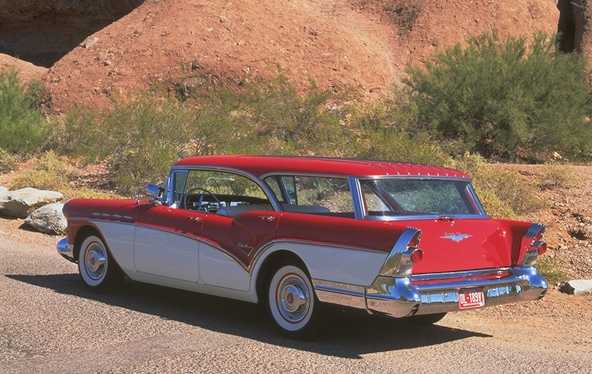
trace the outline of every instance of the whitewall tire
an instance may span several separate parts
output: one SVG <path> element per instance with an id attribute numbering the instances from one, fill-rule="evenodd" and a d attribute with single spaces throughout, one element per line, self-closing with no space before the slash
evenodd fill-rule
<path id="1" fill-rule="evenodd" d="M 106 245 L 102 239 L 95 235 L 89 235 L 81 242 L 78 258 L 79 273 L 84 284 L 89 287 L 95 289 L 102 289 L 112 284 L 121 277 L 117 265 L 112 258 Z"/>
<path id="2" fill-rule="evenodd" d="M 292 265 L 286 265 L 280 267 L 273 275 L 269 283 L 268 292 L 268 308 L 271 316 L 276 325 L 282 333 L 290 336 L 301 337 L 313 335 L 316 328 L 316 322 L 318 313 L 319 303 L 316 298 L 312 284 L 309 277 L 300 267 Z"/>

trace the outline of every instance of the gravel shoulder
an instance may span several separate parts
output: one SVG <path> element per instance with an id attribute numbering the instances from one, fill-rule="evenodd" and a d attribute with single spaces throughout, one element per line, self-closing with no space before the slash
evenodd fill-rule
<path id="1" fill-rule="evenodd" d="M 279 337 L 253 305 L 147 285 L 132 284 L 110 293 L 97 294 L 86 290 L 78 279 L 75 265 L 60 258 L 52 249 L 57 238 L 21 231 L 8 230 L 5 226 L 16 225 L 16 221 L 0 221 L 0 373 L 183 372 L 212 371 L 221 372 L 302 371 L 311 372 L 432 372 L 435 367 L 441 372 L 506 372 L 512 370 L 523 372 L 589 372 L 592 361 L 592 297 L 573 297 L 553 291 L 542 301 L 450 315 L 437 325 L 419 329 L 357 313 L 337 311 L 328 322 L 325 334 L 316 342 L 299 342 Z"/>

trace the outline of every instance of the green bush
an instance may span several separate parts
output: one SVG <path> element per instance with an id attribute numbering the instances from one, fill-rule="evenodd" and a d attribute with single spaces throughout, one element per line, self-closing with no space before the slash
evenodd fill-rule
<path id="1" fill-rule="evenodd" d="M 383 103 L 379 103 L 367 110 L 355 114 L 352 119 L 353 137 L 348 141 L 349 151 L 347 155 L 358 158 L 365 159 L 382 160 L 431 164 L 440 165 L 446 165 L 451 163 L 452 159 L 427 133 L 410 131 L 410 125 L 414 120 L 413 114 L 399 101 L 390 100 Z"/>
<path id="2" fill-rule="evenodd" d="M 546 159 L 553 151 L 574 159 L 590 158 L 592 151 L 592 126 L 584 121 L 591 112 L 590 97 L 583 59 L 574 54 L 562 54 L 555 51 L 553 38 L 538 33 L 527 46 L 526 40 L 511 38 L 502 42 L 494 32 L 470 39 L 466 47 L 456 46 L 432 58 L 424 68 L 414 68 L 409 71 L 409 78 L 405 81 L 410 97 L 410 103 L 417 112 L 418 123 L 421 131 L 431 131 L 445 141 L 449 150 L 460 155 L 466 151 L 478 153 L 488 158 L 511 160 L 535 160 Z"/>
<path id="3" fill-rule="evenodd" d="M 239 90 L 225 89 L 216 89 L 205 97 L 196 98 L 198 127 L 203 130 L 204 139 L 209 146 L 209 152 L 224 153 L 295 154 L 338 155 L 344 153 L 345 145 L 351 137 L 349 130 L 345 125 L 345 119 L 349 108 L 337 102 L 342 100 L 327 90 L 321 90 L 312 84 L 307 93 L 300 95 L 296 90 L 283 76 L 269 81 L 259 81 L 251 83 Z"/>
<path id="4" fill-rule="evenodd" d="M 38 107 L 39 101 L 39 84 L 26 86 L 21 83 L 17 75 L 14 71 L 2 71 L 0 74 L 0 148 L 14 154 L 28 154 L 38 150 L 40 146 L 44 143 L 47 135 L 47 127 L 43 117 Z"/>
<path id="5" fill-rule="evenodd" d="M 116 188 L 121 192 L 130 194 L 141 191 L 145 183 L 161 181 L 174 161 L 185 155 L 185 149 L 191 142 L 192 119 L 189 112 L 173 101 L 141 98 L 127 103 L 118 104 L 111 110 L 104 113 L 92 114 L 79 109 L 69 114 L 60 125 L 54 139 L 56 148 L 67 154 L 82 157 L 89 162 L 107 161 L 112 180 Z"/>

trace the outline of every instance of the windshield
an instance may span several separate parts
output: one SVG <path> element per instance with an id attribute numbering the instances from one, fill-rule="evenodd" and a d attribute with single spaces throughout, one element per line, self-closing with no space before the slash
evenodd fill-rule
<path id="1" fill-rule="evenodd" d="M 395 216 L 428 215 L 446 216 L 461 215 L 474 215 L 481 214 L 479 204 L 474 197 L 470 183 L 466 181 L 439 179 L 416 179 L 384 178 L 386 179 L 366 180 L 360 181 L 365 206 L 368 216 Z"/>

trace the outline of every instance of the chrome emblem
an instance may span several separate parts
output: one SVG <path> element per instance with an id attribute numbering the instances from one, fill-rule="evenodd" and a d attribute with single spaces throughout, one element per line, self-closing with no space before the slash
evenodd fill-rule
<path id="1" fill-rule="evenodd" d="M 471 237 L 472 235 L 461 233 L 448 233 L 445 235 L 440 237 L 443 239 L 447 239 L 453 241 L 457 243 L 462 241 L 466 239 Z"/>

